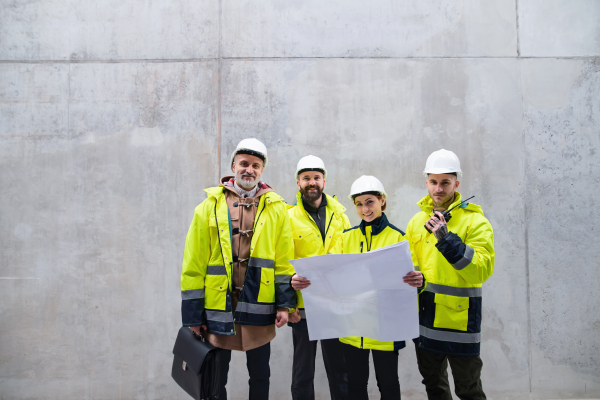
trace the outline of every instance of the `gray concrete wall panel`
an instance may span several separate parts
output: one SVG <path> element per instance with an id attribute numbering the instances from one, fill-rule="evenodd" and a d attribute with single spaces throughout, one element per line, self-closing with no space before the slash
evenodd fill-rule
<path id="1" fill-rule="evenodd" d="M 203 189 L 218 180 L 218 136 L 216 132 L 216 99 L 212 76 L 216 63 L 130 64 L 80 65 L 75 67 L 71 84 L 75 100 L 95 98 L 96 102 L 87 103 L 85 117 L 77 110 L 72 110 L 71 122 L 77 118 L 98 123 L 95 127 L 75 123 L 77 131 L 70 140 L 63 138 L 40 139 L 7 137 L 0 138 L 0 208 L 1 212 L 0 291 L 0 369 L 2 398 L 175 398 L 181 394 L 170 378 L 171 350 L 181 318 L 178 311 L 180 299 L 179 278 L 183 245 L 194 207 L 204 199 Z M 153 114 L 153 120 L 145 119 L 147 103 L 135 97 L 136 78 L 147 83 L 146 78 L 153 84 L 140 87 L 148 100 L 171 112 Z M 129 103 L 108 107 L 114 114 L 107 113 L 105 100 L 129 98 Z M 168 122 L 174 114 L 185 126 Z"/>
<path id="2" fill-rule="evenodd" d="M 118 59 L 176 59 L 213 58 L 218 56 L 219 28 L 219 2 L 207 0 L 185 0 L 176 2 L 165 0 L 148 2 L 139 0 L 129 1 L 111 0 L 107 2 L 88 1 L 62 1 L 58 0 L 40 1 L 15 0 L 2 2 L 2 12 L 0 16 L 0 58 L 7 60 L 95 60 Z"/>
<path id="3" fill-rule="evenodd" d="M 324 2 L 313 0 L 299 3 L 270 0 L 258 2 L 246 0 L 224 0 L 223 5 L 223 56 L 228 57 L 408 57 L 449 56 L 515 56 L 517 46 L 515 4 L 514 0 L 486 2 L 468 0 L 454 1 L 438 0 L 414 1 L 344 1 L 340 0 Z"/>
<path id="4" fill-rule="evenodd" d="M 171 349 L 181 321 L 179 277 L 185 237 L 195 206 L 205 198 L 204 189 L 230 173 L 229 156 L 240 138 L 257 137 L 269 147 L 270 164 L 262 177 L 291 204 L 296 200 L 295 167 L 299 158 L 310 153 L 324 158 L 329 174 L 326 191 L 339 197 L 354 225 L 360 222 L 347 196 L 351 183 L 363 173 L 380 177 L 390 195 L 387 216 L 402 230 L 418 209 L 415 203 L 426 193 L 422 172 L 427 155 L 442 147 L 457 152 L 465 172 L 459 191 L 481 204 L 495 231 L 496 271 L 483 288 L 483 385 L 490 399 L 549 399 L 600 398 L 597 285 L 599 281 L 596 203 L 600 116 L 600 6 L 593 0 L 400 1 L 290 2 L 209 1 L 93 2 L 12 0 L 3 2 L 0 22 L 0 399 L 186 398 L 170 377 Z M 272 343 L 271 399 L 290 399 L 292 352 L 291 329 L 284 327 Z M 403 399 L 425 400 L 411 342 L 400 354 L 400 377 Z M 229 376 L 229 399 L 247 399 L 247 373 L 244 353 L 234 353 Z M 318 400 L 329 398 L 325 369 L 318 355 L 315 385 Z M 373 368 L 369 388 L 372 400 L 379 397 Z"/>
<path id="5" fill-rule="evenodd" d="M 598 362 L 600 355 L 600 318 L 596 293 L 600 275 L 598 264 L 600 239 L 596 231 L 599 217 L 593 212 L 596 202 L 595 188 L 600 171 L 597 154 L 600 148 L 598 129 L 600 125 L 600 103 L 597 96 L 600 91 L 600 67 L 596 61 L 570 60 L 526 60 L 523 65 L 524 97 L 526 148 L 527 160 L 526 166 L 529 257 L 531 278 L 532 374 L 533 392 L 543 398 L 558 395 L 565 396 L 600 397 L 600 368 Z"/>
<path id="6" fill-rule="evenodd" d="M 553 57 L 600 56 L 600 7 L 600 3 L 596 0 L 572 0 L 568 1 L 552 0 L 518 0 L 519 16 L 519 33 L 520 55 L 527 57 Z"/>
<path id="7" fill-rule="evenodd" d="M 205 132 L 213 134 L 216 130 L 217 111 L 213 102 L 218 92 L 217 61 L 170 63 L 132 63 L 74 64 L 71 67 L 70 135 L 75 138 L 91 133 L 95 136 L 111 135 L 124 130 L 137 132 L 142 141 L 152 138 L 160 144 L 163 133 L 178 136 L 197 137 Z"/>
<path id="8" fill-rule="evenodd" d="M 66 137 L 68 133 L 69 65 L 25 64 L 0 64 L 0 128 L 0 135 L 14 137 Z"/>

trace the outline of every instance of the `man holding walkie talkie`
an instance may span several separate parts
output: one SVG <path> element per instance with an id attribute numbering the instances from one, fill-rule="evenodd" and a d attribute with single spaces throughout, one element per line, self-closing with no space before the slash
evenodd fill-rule
<path id="1" fill-rule="evenodd" d="M 447 367 L 449 363 L 452 370 L 456 395 L 461 399 L 485 399 L 481 381 L 482 362 L 480 356 L 482 305 L 482 284 L 492 275 L 494 267 L 494 246 L 493 231 L 480 206 L 462 201 L 460 193 L 456 191 L 460 183 L 458 179 L 462 174 L 458 157 L 451 151 L 442 149 L 431 154 L 427 160 L 425 170 L 428 193 L 418 204 L 421 209 L 409 222 L 406 235 L 410 244 L 413 261 L 427 281 L 419 297 L 419 311 L 420 337 L 415 341 L 418 364 L 429 399 L 452 400 L 448 380 Z"/>

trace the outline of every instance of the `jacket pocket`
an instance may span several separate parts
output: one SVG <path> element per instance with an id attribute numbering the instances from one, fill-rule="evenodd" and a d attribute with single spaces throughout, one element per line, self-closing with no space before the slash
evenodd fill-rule
<path id="1" fill-rule="evenodd" d="M 261 272 L 261 279 L 258 297 L 258 302 L 265 303 L 274 303 L 275 299 L 274 268 L 260 268 Z"/>
<path id="2" fill-rule="evenodd" d="M 419 266 L 422 271 L 423 267 L 423 266 L 421 262 L 422 250 L 423 234 L 413 234 L 410 238 L 410 243 L 409 243 L 412 251 L 412 255 L 416 257 L 417 259 L 412 261 L 414 264 Z"/>
<path id="3" fill-rule="evenodd" d="M 436 293 L 434 300 L 436 304 L 435 313 L 435 317 L 433 326 L 437 328 L 454 329 L 454 330 L 467 331 L 469 302 L 469 297 L 460 297 L 447 295 Z"/>
<path id="4" fill-rule="evenodd" d="M 226 296 L 228 284 L 227 275 L 206 275 L 205 280 L 205 309 L 226 310 Z"/>
<path id="5" fill-rule="evenodd" d="M 315 252 L 315 242 L 320 239 L 316 235 L 313 229 L 309 228 L 301 228 L 293 231 L 293 236 L 295 252 L 296 256 L 305 257 L 311 255 Z"/>

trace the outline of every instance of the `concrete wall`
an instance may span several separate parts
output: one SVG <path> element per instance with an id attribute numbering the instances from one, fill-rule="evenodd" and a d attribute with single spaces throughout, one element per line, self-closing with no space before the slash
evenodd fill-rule
<path id="1" fill-rule="evenodd" d="M 483 383 L 490 399 L 600 398 L 599 238 L 597 204 L 600 161 L 600 3 L 596 0 L 389 1 L 314 1 L 297 2 L 230 0 L 158 1 L 47 1 L 3 0 L 0 21 L 0 399 L 129 399 L 186 399 L 170 377 L 171 350 L 180 321 L 179 273 L 185 235 L 195 206 L 205 198 L 203 190 L 229 172 L 229 154 L 241 138 L 256 136 L 268 146 L 271 162 L 263 178 L 290 202 L 295 196 L 294 169 L 299 157 L 312 153 L 325 159 L 329 172 L 326 192 L 340 196 L 353 223 L 359 222 L 345 196 L 352 181 L 362 174 L 378 175 L 390 194 L 389 217 L 396 225 L 405 227 L 425 192 L 422 170 L 427 154 L 442 147 L 458 153 L 465 172 L 460 191 L 476 196 L 496 230 L 496 274 L 485 284 L 482 357 L 484 362 Z M 273 344 L 271 399 L 290 399 L 291 331 L 281 328 Z M 404 399 L 425 399 L 411 343 L 400 354 L 400 378 Z M 243 353 L 234 355 L 229 386 L 232 399 L 246 399 L 247 375 Z M 315 384 L 319 400 L 329 398 L 323 364 L 318 360 Z M 372 372 L 370 387 L 374 399 L 379 396 Z"/>

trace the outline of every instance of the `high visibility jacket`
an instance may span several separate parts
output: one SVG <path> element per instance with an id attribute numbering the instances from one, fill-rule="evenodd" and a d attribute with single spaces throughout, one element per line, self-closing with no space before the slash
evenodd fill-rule
<path id="1" fill-rule="evenodd" d="M 419 308 L 420 331 L 419 346 L 430 351 L 447 354 L 472 356 L 480 353 L 482 306 L 482 284 L 492 275 L 494 268 L 494 248 L 493 231 L 491 225 L 484 215 L 480 206 L 466 203 L 452 211 L 450 221 L 446 224 L 449 232 L 439 243 L 432 233 L 428 233 L 424 226 L 432 214 L 432 199 L 426 195 L 418 204 L 422 211 L 416 214 L 409 223 L 407 229 L 407 237 L 410 243 L 413 261 L 423 274 L 427 284 L 420 295 Z M 455 191 L 455 199 L 449 208 L 461 203 L 461 194 Z"/>
<path id="2" fill-rule="evenodd" d="M 293 258 L 293 243 L 290 225 L 285 204 L 282 197 L 273 192 L 264 193 L 260 198 L 255 220 L 250 253 L 243 289 L 234 315 L 232 315 L 231 293 L 232 289 L 232 268 L 233 256 L 232 251 L 231 222 L 223 186 L 205 189 L 209 197 L 196 207 L 191 225 L 186 240 L 181 279 L 182 307 L 183 326 L 197 326 L 205 324 L 211 332 L 226 335 L 235 335 L 234 324 L 265 326 L 274 324 L 277 310 L 281 308 L 293 309 L 296 305 L 296 295 L 290 283 L 294 270 L 288 260 Z"/>
<path id="3" fill-rule="evenodd" d="M 406 240 L 405 233 L 390 223 L 383 212 L 382 217 L 377 225 L 366 226 L 363 220 L 359 225 L 347 230 L 343 233 L 341 246 L 335 248 L 332 252 L 341 254 L 360 253 L 366 252 L 377 249 Z M 405 341 L 391 342 L 383 342 L 369 338 L 352 336 L 340 338 L 340 342 L 364 349 L 369 349 L 389 351 L 398 350 L 405 347 Z"/>
<path id="4" fill-rule="evenodd" d="M 327 200 L 325 224 L 325 240 L 321 237 L 321 233 L 316 223 L 305 209 L 302 200 L 301 193 L 297 192 L 297 204 L 288 209 L 291 225 L 294 244 L 294 259 L 303 258 L 327 254 L 340 242 L 343 231 L 351 227 L 348 217 L 344 213 L 346 209 L 335 199 L 329 195 L 325 195 Z M 297 305 L 303 318 L 304 318 L 304 305 L 301 292 L 296 290 L 298 301 Z"/>

